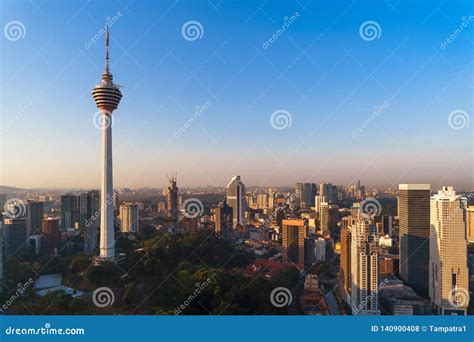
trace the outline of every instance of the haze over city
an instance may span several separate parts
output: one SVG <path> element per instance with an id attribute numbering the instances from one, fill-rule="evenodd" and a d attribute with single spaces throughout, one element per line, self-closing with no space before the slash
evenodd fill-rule
<path id="1" fill-rule="evenodd" d="M 25 188 L 98 188 L 100 184 L 100 131 L 93 125 L 97 109 L 89 94 L 103 69 L 104 22 L 111 23 L 111 68 L 124 96 L 113 123 L 114 187 L 163 187 L 167 184 L 166 173 L 177 169 L 181 187 L 225 186 L 232 174 L 239 174 L 248 186 L 291 186 L 300 181 L 354 184 L 359 178 L 369 187 L 396 188 L 399 183 L 431 183 L 434 190 L 448 183 L 460 190 L 472 190 L 472 126 L 454 130 L 449 124 L 449 114 L 458 110 L 472 113 L 472 56 L 467 50 L 472 41 L 467 31 L 448 44 L 443 43 L 459 25 L 470 6 L 446 3 L 434 11 L 430 3 L 401 4 L 394 10 L 387 6 L 375 6 L 368 15 L 365 9 L 369 2 L 347 2 L 269 3 L 259 7 L 251 2 L 221 3 L 216 10 L 210 2 L 200 6 L 191 2 L 64 4 L 46 2 L 39 10 L 25 2 L 4 1 L 2 8 L 3 16 L 27 22 L 24 39 L 6 42 L 2 54 L 2 168 L 0 184 Z M 361 22 L 376 19 L 381 25 L 378 39 L 362 40 L 359 31 Z M 196 19 L 202 26 L 197 39 L 184 39 L 182 23 Z M 289 114 L 285 127 L 274 128 L 271 115 L 279 110 Z M 285 21 L 289 23 L 284 33 L 269 41 Z M 405 18 L 402 26 L 396 18 Z"/>

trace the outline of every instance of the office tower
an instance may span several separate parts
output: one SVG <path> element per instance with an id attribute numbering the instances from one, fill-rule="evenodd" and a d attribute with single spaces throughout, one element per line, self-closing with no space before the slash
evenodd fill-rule
<path id="1" fill-rule="evenodd" d="M 304 183 L 303 186 L 302 203 L 304 203 L 306 205 L 303 207 L 308 208 L 314 205 L 314 196 L 316 195 L 315 193 L 313 194 L 312 188 L 312 184 L 310 183 Z"/>
<path id="2" fill-rule="evenodd" d="M 4 218 L 3 229 L 5 248 L 5 255 L 23 254 L 28 244 L 26 218 Z"/>
<path id="3" fill-rule="evenodd" d="M 384 235 L 387 235 L 392 236 L 393 226 L 393 216 L 389 215 L 382 215 L 382 231 Z"/>
<path id="4" fill-rule="evenodd" d="M 79 202 L 79 229 L 85 229 L 88 225 L 89 221 L 99 221 L 100 211 L 100 191 L 93 190 L 83 193 L 78 196 Z"/>
<path id="5" fill-rule="evenodd" d="M 61 195 L 61 230 L 64 231 L 70 228 L 76 228 L 79 222 L 79 209 L 78 200 L 77 196 L 71 194 Z"/>
<path id="6" fill-rule="evenodd" d="M 338 235 L 337 226 L 337 225 L 339 221 L 339 207 L 336 205 L 329 205 L 328 212 L 328 223 L 329 229 L 331 236 L 335 236 Z"/>
<path id="7" fill-rule="evenodd" d="M 120 205 L 119 214 L 119 218 L 121 222 L 121 232 L 138 232 L 139 215 L 138 214 L 138 205 L 131 203 L 124 203 Z"/>
<path id="8" fill-rule="evenodd" d="M 233 208 L 228 205 L 226 201 L 222 201 L 224 202 L 219 203 L 218 207 L 215 208 L 215 230 L 216 234 L 217 234 L 225 239 L 230 239 L 232 234 L 233 218 Z"/>
<path id="9" fill-rule="evenodd" d="M 315 211 L 318 213 L 320 213 L 321 207 L 321 203 L 327 202 L 325 197 L 323 196 L 318 195 L 316 196 L 315 197 Z"/>
<path id="10" fill-rule="evenodd" d="M 428 287 L 429 242 L 430 226 L 430 184 L 400 184 L 398 201 L 399 205 L 399 216 L 400 266 L 400 276 L 410 287 L 420 294 L 426 294 Z"/>
<path id="11" fill-rule="evenodd" d="M 306 236 L 306 228 L 303 219 L 285 219 L 282 223 L 282 241 L 283 253 L 285 260 L 292 262 L 297 265 L 300 270 L 304 268 L 304 243 Z"/>
<path id="12" fill-rule="evenodd" d="M 330 183 L 321 183 L 320 185 L 319 192 L 319 196 L 321 196 L 325 197 L 327 202 L 329 203 L 333 203 L 336 199 L 337 189 L 338 188 Z"/>
<path id="13" fill-rule="evenodd" d="M 378 291 L 379 287 L 378 282 L 379 278 L 378 269 L 378 253 L 377 246 L 373 239 L 371 232 L 373 231 L 373 222 L 363 218 L 359 218 L 351 228 L 351 307 L 354 315 L 379 315 L 378 302 Z"/>
<path id="14" fill-rule="evenodd" d="M 246 210 L 245 199 L 245 185 L 241 181 L 240 176 L 233 176 L 230 182 L 227 186 L 227 202 L 229 206 L 233 208 L 233 229 L 239 224 L 245 226 L 244 214 Z"/>
<path id="15" fill-rule="evenodd" d="M 101 195 L 100 251 L 100 256 L 104 258 L 111 258 L 115 256 L 114 226 L 113 195 L 112 136 L 112 124 L 113 120 L 112 113 L 117 108 L 122 96 L 121 92 L 118 86 L 113 83 L 113 77 L 109 69 L 109 34 L 107 25 L 106 38 L 106 61 L 105 70 L 102 76 L 102 81 L 93 88 L 92 95 L 98 108 L 102 114 L 102 160 Z"/>
<path id="16" fill-rule="evenodd" d="M 59 229 L 59 218 L 46 218 L 42 220 L 41 233 L 43 237 L 42 246 L 43 250 L 48 253 L 56 253 L 57 249 L 59 245 L 60 238 Z"/>
<path id="17" fill-rule="evenodd" d="M 45 214 L 50 214 L 54 206 L 54 203 L 51 197 L 47 196 L 39 196 L 38 198 L 39 202 L 41 202 L 43 206 L 43 213 Z"/>
<path id="18" fill-rule="evenodd" d="M 467 230 L 466 235 L 469 243 L 474 243 L 474 206 L 469 206 L 467 209 L 467 221 L 466 228 Z"/>
<path id="19" fill-rule="evenodd" d="M 40 234 L 43 216 L 43 203 L 38 201 L 28 200 L 26 202 L 26 217 L 27 231 L 27 235 L 35 235 Z"/>
<path id="20" fill-rule="evenodd" d="M 429 294 L 436 313 L 440 315 L 466 315 L 469 302 L 469 292 L 467 258 L 466 215 L 467 199 L 456 194 L 452 186 L 443 188 L 431 197 L 431 213 L 430 217 L 431 229 L 430 241 L 429 286 Z"/>
<path id="21" fill-rule="evenodd" d="M 97 242 L 98 229 L 100 220 L 100 191 L 93 190 L 86 193 L 82 193 L 79 197 L 79 228 L 83 231 L 84 241 L 84 253 L 90 255 L 95 254 L 98 245 Z"/>
<path id="22" fill-rule="evenodd" d="M 298 208 L 300 207 L 302 202 L 304 202 L 304 187 L 303 183 L 297 182 L 299 183 L 296 183 L 295 193 L 296 199 L 296 204 Z"/>
<path id="23" fill-rule="evenodd" d="M 175 174 L 170 177 L 168 177 L 169 183 L 169 185 L 167 189 L 167 212 L 168 218 L 172 219 L 176 226 L 178 222 L 179 214 L 178 192 L 177 181 L 177 175 Z"/>
<path id="24" fill-rule="evenodd" d="M 263 209 L 269 208 L 268 207 L 268 195 L 266 194 L 258 194 L 257 199 L 257 204 L 258 208 Z"/>
<path id="25" fill-rule="evenodd" d="M 315 198 L 317 194 L 317 186 L 315 183 L 311 183 L 310 186 L 310 188 L 308 196 L 308 202 L 311 207 L 314 207 L 315 205 Z"/>
<path id="26" fill-rule="evenodd" d="M 342 298 L 346 300 L 349 296 L 351 292 L 351 229 L 352 223 L 351 226 L 341 229 L 340 245 L 341 249 L 340 260 L 340 270 L 341 268 L 340 277 L 340 293 Z"/>
<path id="27" fill-rule="evenodd" d="M 320 204 L 320 210 L 319 214 L 320 220 L 320 230 L 322 234 L 327 233 L 329 232 L 330 226 L 329 208 L 329 204 L 326 202 L 324 202 Z"/>

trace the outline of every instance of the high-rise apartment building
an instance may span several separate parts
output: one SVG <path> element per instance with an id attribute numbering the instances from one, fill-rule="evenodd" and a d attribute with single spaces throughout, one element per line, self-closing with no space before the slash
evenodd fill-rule
<path id="1" fill-rule="evenodd" d="M 437 194 L 431 196 L 431 219 L 429 278 L 429 294 L 436 313 L 440 315 L 466 315 L 469 299 L 469 292 L 467 258 L 466 215 L 467 199 L 456 194 L 452 186 L 442 188 Z"/>
<path id="2" fill-rule="evenodd" d="M 284 219 L 282 222 L 282 243 L 284 258 L 288 261 L 290 261 L 297 265 L 299 269 L 304 269 L 304 252 L 306 233 L 306 229 L 305 224 L 303 219 Z"/>
<path id="3" fill-rule="evenodd" d="M 239 176 L 233 176 L 230 182 L 227 186 L 227 204 L 233 208 L 233 229 L 239 224 L 245 227 L 245 219 L 244 217 L 246 209 L 245 192 L 245 186 L 242 182 Z"/>
<path id="4" fill-rule="evenodd" d="M 98 246 L 98 231 L 101 213 L 100 206 L 100 191 L 93 190 L 79 195 L 79 228 L 83 231 L 84 241 L 84 253 L 90 255 L 95 254 Z M 112 206 L 112 202 L 107 205 Z"/>
<path id="5" fill-rule="evenodd" d="M 430 234 L 430 184 L 400 184 L 398 201 L 399 223 L 400 259 L 400 275 L 405 282 L 419 294 L 426 294 L 428 289 L 429 240 Z"/>
<path id="6" fill-rule="evenodd" d="M 374 231 L 373 221 L 360 217 L 351 228 L 351 255 L 350 259 L 351 265 L 351 292 L 350 294 L 352 311 L 354 315 L 379 315 L 378 297 L 379 283 L 378 249 L 371 233 Z"/>
<path id="7" fill-rule="evenodd" d="M 121 203 L 119 210 L 119 217 L 121 224 L 121 232 L 138 232 L 139 218 L 138 209 L 138 205 L 134 203 Z"/>

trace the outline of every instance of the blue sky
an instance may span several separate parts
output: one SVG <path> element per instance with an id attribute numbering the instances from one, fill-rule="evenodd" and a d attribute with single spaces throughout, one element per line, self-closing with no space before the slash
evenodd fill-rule
<path id="1" fill-rule="evenodd" d="M 113 138 L 114 158 L 114 184 L 118 187 L 164 186 L 167 172 L 177 169 L 180 186 L 225 185 L 233 174 L 239 174 L 248 186 L 292 185 L 298 181 L 328 181 L 339 184 L 353 183 L 360 178 L 367 186 L 393 186 L 406 182 L 426 182 L 434 185 L 452 184 L 460 188 L 473 188 L 473 123 L 461 129 L 451 129 L 448 118 L 453 111 L 462 110 L 472 119 L 473 45 L 474 10 L 470 1 L 273 1 L 57 1 L 3 1 L 1 18 L 4 31 L 1 48 L 2 169 L 1 184 L 23 187 L 98 187 L 100 183 L 100 132 L 92 123 L 97 110 L 89 92 L 100 79 L 104 64 L 104 38 L 100 32 L 108 18 L 114 21 L 111 27 L 111 69 L 116 83 L 124 86 L 122 102 L 114 114 Z M 291 117 L 291 126 L 280 130 L 272 128 L 270 117 L 276 110 L 286 110 Z M 198 21 L 203 29 L 200 39 L 190 41 L 183 38 L 182 26 L 189 21 Z M 366 21 L 374 21 L 380 26 L 379 37 L 373 40 L 362 40 L 359 29 Z M 7 39 L 5 28 L 13 20 L 24 25 L 24 37 L 16 40 Z M 291 16 L 295 16 L 291 23 L 265 50 L 262 46 Z M 446 39 L 462 25 L 463 18 L 468 24 L 447 44 Z M 208 103 L 212 104 L 197 118 L 194 108 Z M 175 133 L 191 119 L 191 123 L 177 138 Z M 384 108 L 374 117 L 374 106 L 385 104 Z M 87 44 L 97 33 L 97 43 Z"/>

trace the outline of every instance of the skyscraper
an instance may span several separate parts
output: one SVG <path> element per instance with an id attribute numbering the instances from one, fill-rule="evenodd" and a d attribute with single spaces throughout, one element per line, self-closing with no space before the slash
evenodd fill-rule
<path id="1" fill-rule="evenodd" d="M 351 229 L 352 223 L 350 226 L 345 228 L 341 229 L 341 234 L 340 243 L 341 247 L 340 262 L 340 266 L 341 270 L 340 275 L 340 286 L 339 288 L 342 299 L 347 299 L 350 294 L 351 290 Z M 352 221 L 351 217 L 349 216 L 350 221 Z"/>
<path id="2" fill-rule="evenodd" d="M 226 201 L 222 201 L 215 209 L 215 231 L 217 234 L 225 239 L 227 239 L 231 237 L 233 222 L 233 209 L 228 205 Z"/>
<path id="3" fill-rule="evenodd" d="M 121 232 L 138 232 L 139 217 L 138 210 L 138 205 L 133 203 L 124 203 L 120 205 L 119 214 L 119 218 L 121 222 Z"/>
<path id="4" fill-rule="evenodd" d="M 114 225 L 113 198 L 112 145 L 112 113 L 117 108 L 122 96 L 121 92 L 118 86 L 113 83 L 113 77 L 109 69 L 109 34 L 107 25 L 106 38 L 106 64 L 101 83 L 97 84 L 92 92 L 92 95 L 102 115 L 102 166 L 101 189 L 101 203 L 100 248 L 100 256 L 104 258 L 111 258 L 115 256 Z"/>
<path id="5" fill-rule="evenodd" d="M 351 229 L 351 296 L 351 307 L 354 315 L 379 315 L 378 302 L 379 277 L 378 260 L 378 253 L 377 246 L 373 238 L 372 233 L 374 229 L 372 221 L 361 217 L 353 225 Z"/>
<path id="6" fill-rule="evenodd" d="M 177 181 L 177 175 L 175 174 L 168 178 L 169 182 L 169 185 L 167 189 L 167 212 L 168 218 L 172 219 L 176 228 L 178 222 L 179 214 L 178 192 Z"/>
<path id="7" fill-rule="evenodd" d="M 83 231 L 84 239 L 84 253 L 90 255 L 95 253 L 98 246 L 97 243 L 98 228 L 100 220 L 100 195 L 99 191 L 93 190 L 86 193 L 82 193 L 79 197 L 79 228 Z"/>
<path id="8" fill-rule="evenodd" d="M 305 224 L 303 219 L 284 219 L 282 223 L 282 243 L 284 258 L 288 261 L 290 261 L 298 265 L 299 270 L 304 268 L 304 252 L 306 233 L 306 229 Z"/>
<path id="9" fill-rule="evenodd" d="M 233 208 L 233 229 L 239 224 L 245 227 L 245 222 L 244 215 L 246 210 L 245 191 L 245 185 L 241 182 L 240 176 L 234 175 L 230 182 L 227 186 L 227 202 L 229 206 Z"/>
<path id="10" fill-rule="evenodd" d="M 399 184 L 399 196 L 398 200 L 399 206 L 400 263 L 400 275 L 407 284 L 420 294 L 426 294 L 428 287 L 429 242 L 430 230 L 430 184 Z"/>
<path id="11" fill-rule="evenodd" d="M 61 195 L 61 230 L 64 231 L 69 228 L 75 228 L 79 223 L 79 205 L 77 196 L 71 194 Z"/>
<path id="12" fill-rule="evenodd" d="M 47 218 L 42 220 L 42 224 L 41 233 L 43 238 L 42 245 L 43 250 L 49 253 L 54 253 L 58 247 L 60 238 L 59 231 L 59 218 Z"/>
<path id="13" fill-rule="evenodd" d="M 467 231 L 466 233 L 467 237 L 469 243 L 474 243 L 474 206 L 469 206 L 467 209 L 467 223 L 466 227 Z"/>
<path id="14" fill-rule="evenodd" d="M 8 255 L 19 254 L 23 254 L 25 250 L 28 245 L 26 218 L 5 218 L 3 224 L 3 233 L 5 245 L 5 254 Z"/>
<path id="15" fill-rule="evenodd" d="M 467 199 L 456 194 L 452 186 L 442 188 L 436 195 L 431 196 L 431 233 L 430 237 L 429 292 L 430 297 L 437 314 L 444 315 L 466 315 L 469 299 L 469 292 L 467 258 L 466 215 Z"/>
<path id="16" fill-rule="evenodd" d="M 27 231 L 27 235 L 35 235 L 40 234 L 43 216 L 43 203 L 41 202 L 31 200 L 27 200 L 26 207 L 26 215 Z"/>

